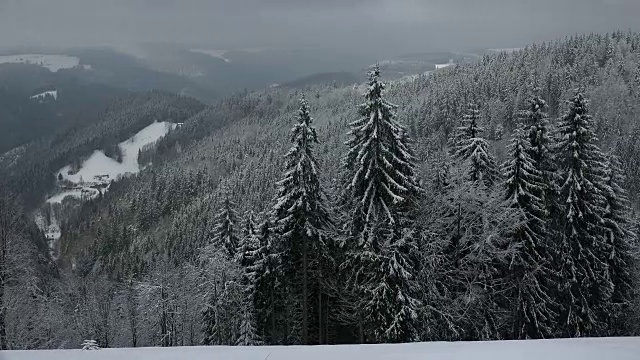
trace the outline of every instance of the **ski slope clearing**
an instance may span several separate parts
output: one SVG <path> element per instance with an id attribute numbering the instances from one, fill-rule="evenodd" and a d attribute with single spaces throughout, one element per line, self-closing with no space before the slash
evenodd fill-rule
<path id="1" fill-rule="evenodd" d="M 146 127 L 127 140 L 118 144 L 123 154 L 121 163 L 107 156 L 102 150 L 95 150 L 89 158 L 84 161 L 78 172 L 74 173 L 70 173 L 71 165 L 65 166 L 56 173 L 56 178 L 59 173 L 62 177 L 78 186 L 72 189 L 68 189 L 47 199 L 47 203 L 58 203 L 68 196 L 74 196 L 78 198 L 91 198 L 98 195 L 97 185 L 106 185 L 121 176 L 138 173 L 140 169 L 138 162 L 138 152 L 144 147 L 155 142 L 164 136 L 171 130 L 176 128 L 177 124 L 165 122 L 156 122 Z"/>
<path id="2" fill-rule="evenodd" d="M 197 49 L 192 49 L 191 52 L 205 54 L 215 58 L 218 58 L 226 62 L 231 62 L 231 60 L 223 56 L 227 53 L 228 53 L 228 50 L 217 50 Z"/>
<path id="3" fill-rule="evenodd" d="M 454 65 L 454 63 L 450 62 L 451 63 L 441 64 L 436 64 L 435 67 L 436 70 L 441 69 Z"/>
<path id="4" fill-rule="evenodd" d="M 48 69 L 52 72 L 56 72 L 61 69 L 68 69 L 78 67 L 80 63 L 79 58 L 71 56 L 61 55 L 24 54 L 23 54 L 21 55 L 14 55 L 0 56 L 0 64 L 7 63 L 18 63 L 39 65 Z"/>
<path id="5" fill-rule="evenodd" d="M 52 90 L 54 91 L 48 91 L 38 94 L 31 96 L 30 99 L 40 100 L 44 100 L 47 96 L 52 96 L 56 101 L 58 97 L 58 93 L 57 90 Z"/>
<path id="6" fill-rule="evenodd" d="M 178 359 L 201 360 L 300 360 L 434 360 L 562 360 L 569 359 L 592 360 L 637 360 L 640 355 L 640 338 L 585 338 L 579 339 L 479 342 L 465 342 L 449 343 L 443 342 L 388 345 L 305 346 L 239 347 L 188 347 L 111 349 L 89 350 L 10 351 L 0 354 L 1 360 L 105 360 L 109 359 L 126 360 L 173 360 Z"/>

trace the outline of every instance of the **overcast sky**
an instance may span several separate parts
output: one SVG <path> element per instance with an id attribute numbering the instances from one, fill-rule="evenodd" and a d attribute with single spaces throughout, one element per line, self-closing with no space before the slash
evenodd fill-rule
<path id="1" fill-rule="evenodd" d="M 402 52 L 448 50 L 461 50 L 484 47 L 514 47 L 576 33 L 611 31 L 619 28 L 640 30 L 640 0 L 0 0 L 0 41 L 2 46 L 25 45 L 51 45 L 55 46 L 121 44 L 152 41 L 208 44 L 216 48 L 275 47 L 331 47 L 371 52 Z"/>

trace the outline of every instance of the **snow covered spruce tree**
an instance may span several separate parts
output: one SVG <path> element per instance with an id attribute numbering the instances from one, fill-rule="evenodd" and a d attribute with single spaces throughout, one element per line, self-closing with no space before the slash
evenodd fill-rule
<path id="1" fill-rule="evenodd" d="M 561 242 L 557 245 L 559 249 L 555 263 L 558 267 L 559 293 L 557 297 L 560 317 L 557 321 L 564 326 L 559 335 L 570 337 L 599 335 L 603 333 L 604 326 L 602 313 L 610 300 L 614 287 L 608 268 L 608 261 L 612 248 L 605 236 L 604 220 L 606 199 L 601 190 L 606 188 L 604 176 L 604 155 L 595 143 L 597 140 L 592 129 L 591 118 L 587 109 L 588 101 L 579 93 L 569 101 L 569 109 L 562 118 L 558 130 L 559 141 L 556 155 L 560 171 L 560 203 L 563 207 L 563 222 Z"/>
<path id="2" fill-rule="evenodd" d="M 546 111 L 547 109 L 547 104 L 539 95 L 540 90 L 536 88 L 533 97 L 529 99 L 528 108 L 524 110 L 520 113 L 520 121 L 526 132 L 528 137 L 529 143 L 526 147 L 526 151 L 532 160 L 532 165 L 540 175 L 540 180 L 542 205 L 546 215 L 543 219 L 550 225 L 546 227 L 544 237 L 548 241 L 559 238 L 555 231 L 559 226 L 558 221 L 562 220 L 561 211 L 561 206 L 557 203 L 558 195 L 558 181 L 556 170 L 557 167 L 555 162 L 553 149 L 553 142 L 550 136 L 551 132 L 551 128 Z"/>
<path id="3" fill-rule="evenodd" d="M 258 249 L 259 245 L 259 239 L 256 227 L 255 218 L 253 212 L 249 211 L 245 215 L 243 219 L 241 239 L 239 240 L 239 244 L 236 250 L 236 259 L 243 268 L 246 274 L 244 283 L 248 284 L 251 283 L 252 272 L 255 259 L 255 253 Z"/>
<path id="4" fill-rule="evenodd" d="M 544 338 L 553 335 L 555 317 L 553 297 L 548 286 L 549 280 L 553 278 L 553 272 L 551 268 L 549 244 L 546 240 L 546 228 L 545 224 L 546 214 L 544 200 L 545 187 L 543 174 L 536 167 L 529 153 L 529 143 L 526 132 L 517 127 L 509 150 L 512 159 L 504 164 L 504 171 L 506 190 L 505 199 L 509 207 L 518 211 L 519 221 L 512 225 L 508 256 L 502 270 L 506 280 L 507 290 L 504 297 L 504 305 L 509 311 L 507 326 L 507 336 L 518 339 L 535 338 Z"/>
<path id="5" fill-rule="evenodd" d="M 369 74 L 368 90 L 365 96 L 366 102 L 359 107 L 360 118 L 350 124 L 350 139 L 347 143 L 349 150 L 343 161 L 347 179 L 343 201 L 349 213 L 346 226 L 347 234 L 347 258 L 343 266 L 349 270 L 348 284 L 353 291 L 359 314 L 360 341 L 373 342 L 405 342 L 417 340 L 417 311 L 421 302 L 417 299 L 416 268 L 416 243 L 412 229 L 412 215 L 422 191 L 414 171 L 415 158 L 409 146 L 409 139 L 405 128 L 395 120 L 395 106 L 387 102 L 383 97 L 384 84 L 379 80 L 380 71 L 377 65 Z"/>
<path id="6" fill-rule="evenodd" d="M 328 256 L 327 242 L 331 238 L 325 235 L 332 225 L 329 212 L 325 204 L 325 196 L 320 184 L 318 163 L 313 153 L 313 146 L 318 143 L 316 131 L 312 124 L 307 101 L 304 97 L 300 101 L 297 123 L 291 130 L 291 138 L 292 146 L 286 155 L 286 168 L 283 179 L 278 182 L 278 193 L 275 206 L 273 206 L 277 244 L 275 247 L 279 257 L 279 272 L 282 277 L 287 301 L 294 301 L 292 309 L 301 308 L 301 315 L 294 311 L 291 319 L 298 320 L 301 326 L 301 334 L 288 334 L 293 338 L 300 337 L 303 344 L 310 344 L 310 317 L 311 289 L 318 289 L 321 280 L 318 276 L 318 271 Z"/>
<path id="7" fill-rule="evenodd" d="M 240 284 L 242 291 L 242 300 L 239 330 L 239 335 L 236 344 L 243 346 L 251 346 L 260 344 L 255 322 L 255 292 L 256 272 L 257 268 L 256 263 L 259 259 L 260 242 L 255 223 L 253 212 L 249 212 L 245 217 L 243 225 L 243 235 L 238 248 L 236 258 L 242 269 Z"/>
<path id="8" fill-rule="evenodd" d="M 213 242 L 219 246 L 224 248 L 227 256 L 232 260 L 235 256 L 239 241 L 238 235 L 239 225 L 238 217 L 235 209 L 236 205 L 230 198 L 228 194 L 225 193 L 221 211 L 217 215 L 215 221 L 216 226 L 215 227 L 213 237 Z"/>
<path id="9" fill-rule="evenodd" d="M 234 301 L 239 297 L 235 280 L 243 281 L 243 277 L 234 275 L 234 271 L 236 264 L 236 254 L 239 242 L 239 222 L 234 203 L 230 199 L 228 191 L 223 189 L 224 198 L 222 208 L 216 216 L 214 222 L 215 226 L 211 240 L 201 253 L 202 261 L 208 273 L 205 278 L 208 288 L 206 292 L 206 298 L 202 316 L 203 345 L 220 345 L 225 344 L 229 345 L 235 343 L 231 328 L 235 325 L 231 315 L 231 308 L 237 305 Z"/>
<path id="10" fill-rule="evenodd" d="M 498 169 L 494 157 L 490 152 L 488 142 L 481 136 L 485 129 L 479 125 L 480 115 L 477 104 L 469 104 L 466 114 L 463 117 L 462 126 L 458 127 L 453 139 L 452 148 L 452 154 L 455 158 L 468 163 L 469 177 L 472 182 L 482 181 L 486 186 L 491 187 L 499 176 Z"/>
<path id="11" fill-rule="evenodd" d="M 635 262 L 634 253 L 637 253 L 636 237 L 627 192 L 622 186 L 625 180 L 620 162 L 615 155 L 609 154 L 605 166 L 605 185 L 604 194 L 606 201 L 606 206 L 604 216 L 607 243 L 612 247 L 608 258 L 609 262 L 609 275 L 614 287 L 612 297 L 609 303 L 610 308 L 605 314 L 610 317 L 608 321 L 612 331 L 609 335 L 619 335 L 628 334 L 624 330 L 630 324 L 625 324 L 624 316 L 628 313 L 630 305 L 637 294 L 633 283 L 632 272 Z"/>
<path id="12" fill-rule="evenodd" d="M 540 173 L 542 184 L 545 188 L 542 195 L 546 195 L 551 188 L 553 181 L 553 174 L 555 166 L 553 158 L 552 143 L 550 136 L 550 126 L 548 116 L 546 112 L 547 106 L 546 102 L 537 94 L 540 91 L 536 89 L 536 94 L 529 101 L 529 105 L 527 109 L 521 112 L 520 120 L 526 131 L 530 146 L 526 146 L 526 150 L 532 161 L 532 163 Z"/>

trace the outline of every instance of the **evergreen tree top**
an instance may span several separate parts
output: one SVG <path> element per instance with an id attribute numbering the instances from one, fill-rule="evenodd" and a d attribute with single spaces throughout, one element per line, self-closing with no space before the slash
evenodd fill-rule
<path id="1" fill-rule="evenodd" d="M 280 232 L 290 233 L 294 227 L 304 225 L 309 236 L 317 234 L 319 229 L 323 228 L 330 223 L 328 211 L 324 204 L 324 194 L 321 188 L 317 161 L 313 153 L 313 145 L 318 143 L 316 130 L 312 125 L 313 120 L 309 112 L 309 106 L 304 95 L 300 100 L 300 107 L 298 112 L 297 123 L 292 127 L 290 140 L 293 144 L 285 156 L 286 160 L 286 169 L 283 179 L 278 182 L 278 193 L 274 209 L 277 226 Z"/>
<path id="2" fill-rule="evenodd" d="M 348 177 L 343 201 L 355 205 L 356 213 L 361 212 L 368 224 L 373 224 L 374 218 L 385 219 L 391 223 L 397 223 L 397 213 L 413 207 L 419 195 L 422 191 L 415 175 L 415 158 L 410 147 L 410 139 L 406 130 L 395 118 L 395 106 L 387 102 L 383 96 L 384 84 L 379 81 L 380 71 L 377 65 L 369 74 L 369 86 L 364 96 L 366 101 L 358 107 L 360 118 L 350 124 L 350 140 L 346 142 L 350 149 L 342 161 Z M 361 228 L 365 224 L 359 224 L 355 228 Z"/>
<path id="3" fill-rule="evenodd" d="M 485 131 L 479 124 L 480 116 L 480 112 L 476 104 L 470 103 L 462 120 L 462 126 L 458 127 L 451 144 L 452 154 L 454 158 L 468 162 L 470 179 L 473 183 L 481 179 L 488 186 L 492 185 L 499 176 L 497 166 L 494 158 L 489 149 L 489 143 L 480 135 Z"/>
<path id="4" fill-rule="evenodd" d="M 566 114 L 562 117 L 558 130 L 561 137 L 558 151 L 566 155 L 559 160 L 564 168 L 572 168 L 575 170 L 579 170 L 588 168 L 594 170 L 598 168 L 602 169 L 603 155 L 594 143 L 598 140 L 592 128 L 591 119 L 588 108 L 588 101 L 580 91 L 569 102 L 569 108 Z"/>
<path id="5" fill-rule="evenodd" d="M 234 259 L 239 242 L 237 225 L 238 227 L 238 217 L 235 208 L 235 204 L 227 194 L 222 203 L 221 209 L 217 215 L 215 220 L 216 226 L 214 230 L 214 242 L 225 249 L 227 256 Z"/>
<path id="6" fill-rule="evenodd" d="M 522 128 L 516 128 L 512 141 L 508 148 L 512 158 L 510 161 L 506 162 L 504 166 L 506 181 L 505 183 L 507 188 L 506 199 L 512 207 L 528 207 L 533 208 L 531 212 L 539 216 L 543 210 L 541 199 L 539 195 L 543 189 L 541 172 L 536 169 L 531 158 L 526 150 L 528 146 L 526 139 L 526 133 Z"/>

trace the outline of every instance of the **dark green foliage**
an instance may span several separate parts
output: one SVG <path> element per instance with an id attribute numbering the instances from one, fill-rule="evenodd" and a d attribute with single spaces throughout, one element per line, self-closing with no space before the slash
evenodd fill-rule
<path id="1" fill-rule="evenodd" d="M 301 334 L 296 334 L 289 330 L 284 330 L 288 337 L 300 338 L 303 344 L 311 344 L 310 329 L 317 319 L 311 316 L 311 297 L 313 290 L 325 293 L 320 275 L 322 267 L 328 262 L 329 252 L 328 248 L 331 237 L 329 232 L 332 227 L 329 211 L 325 204 L 325 195 L 320 184 L 319 165 L 315 157 L 314 148 L 318 141 L 316 131 L 312 124 L 307 101 L 304 97 L 300 100 L 300 107 L 296 123 L 292 129 L 290 139 L 293 145 L 285 156 L 286 160 L 284 178 L 278 182 L 278 192 L 273 216 L 274 220 L 275 241 L 273 249 L 279 262 L 278 275 L 279 281 L 286 290 L 285 297 L 300 303 L 293 303 L 292 308 L 301 307 L 301 313 L 295 312 L 289 316 L 290 320 L 299 323 Z"/>
<path id="2" fill-rule="evenodd" d="M 613 292 L 606 310 L 607 321 L 611 329 L 611 333 L 615 335 L 625 334 L 630 325 L 627 321 L 626 316 L 631 309 L 630 307 L 637 294 L 633 277 L 636 262 L 637 236 L 634 230 L 634 222 L 629 204 L 627 192 L 622 186 L 625 182 L 620 162 L 616 156 L 608 154 L 605 165 L 604 182 L 605 187 L 603 191 L 606 201 L 604 217 L 605 237 L 607 242 L 611 248 L 608 258 L 609 266 L 609 276 L 613 285 Z"/>
<path id="3" fill-rule="evenodd" d="M 552 287 L 554 274 L 550 260 L 553 253 L 549 248 L 550 244 L 547 239 L 547 226 L 545 220 L 547 216 L 544 199 L 545 189 L 544 177 L 529 154 L 531 147 L 524 131 L 517 128 L 509 148 L 511 159 L 504 165 L 504 175 L 506 179 L 506 200 L 508 206 L 518 211 L 519 218 L 511 230 L 509 248 L 511 252 L 502 270 L 508 283 L 507 292 L 504 296 L 505 304 L 510 311 L 507 332 L 511 336 L 520 339 L 549 337 L 554 333 L 556 317 Z"/>
<path id="4" fill-rule="evenodd" d="M 411 341 L 417 339 L 417 312 L 420 302 L 416 297 L 417 288 L 416 277 L 416 239 L 412 229 L 411 215 L 422 192 L 414 172 L 415 158 L 409 145 L 410 140 L 405 129 L 395 118 L 395 106 L 387 102 L 383 97 L 384 84 L 379 80 L 380 71 L 377 65 L 369 74 L 368 90 L 365 96 L 366 102 L 359 107 L 360 118 L 350 124 L 350 139 L 347 143 L 349 148 L 343 164 L 346 175 L 344 202 L 349 216 L 346 222 L 348 252 L 343 268 L 350 272 L 347 284 L 352 289 L 358 309 L 358 325 L 361 329 L 360 341 L 375 342 L 396 342 Z"/>
<path id="5" fill-rule="evenodd" d="M 224 250 L 224 253 L 232 260 L 235 256 L 239 245 L 240 227 L 239 219 L 236 212 L 236 206 L 228 194 L 224 196 L 220 212 L 216 216 L 215 222 L 216 226 L 213 234 L 212 243 L 217 247 Z"/>
<path id="6" fill-rule="evenodd" d="M 611 299 L 614 286 L 608 270 L 608 258 L 612 251 L 612 244 L 605 239 L 604 219 L 606 199 L 603 194 L 605 162 L 604 156 L 596 144 L 597 140 L 592 129 L 592 119 L 588 111 L 587 102 L 582 94 L 578 92 L 569 103 L 569 109 L 562 119 L 558 127 L 557 159 L 560 170 L 560 201 L 562 205 L 564 226 L 560 229 L 562 236 L 558 245 L 556 264 L 559 277 L 560 320 L 565 326 L 560 333 L 566 336 L 585 336 L 603 334 L 604 326 L 602 315 L 602 310 Z"/>
<path id="7" fill-rule="evenodd" d="M 480 181 L 484 183 L 488 187 L 492 186 L 499 176 L 495 160 L 489 149 L 489 144 L 482 136 L 484 129 L 479 125 L 480 117 L 480 112 L 477 105 L 473 104 L 469 104 L 467 111 L 462 120 L 462 126 L 458 128 L 452 143 L 452 154 L 455 158 L 468 164 L 468 172 L 469 180 L 474 183 Z"/>

